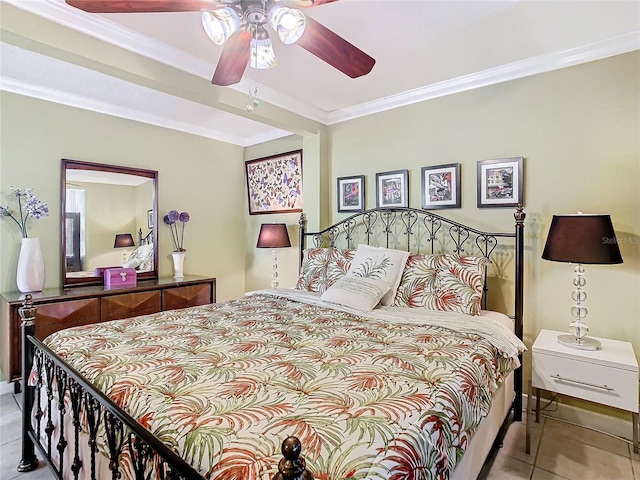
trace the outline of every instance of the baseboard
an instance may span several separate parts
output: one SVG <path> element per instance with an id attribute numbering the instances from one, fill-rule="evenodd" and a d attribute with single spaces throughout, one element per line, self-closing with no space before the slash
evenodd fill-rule
<path id="1" fill-rule="evenodd" d="M 543 411 L 540 415 L 562 420 L 588 428 L 607 433 L 631 442 L 633 430 L 630 412 L 628 420 L 610 416 L 599 413 L 586 410 L 575 406 L 558 403 L 556 411 Z M 523 408 L 523 421 L 526 421 L 526 408 L 528 395 L 522 394 Z M 546 400 L 542 398 L 541 403 L 546 405 Z M 536 401 L 534 396 L 532 402 Z"/>
<path id="2" fill-rule="evenodd" d="M 13 393 L 14 389 L 13 383 L 3 381 L 1 382 L 0 383 L 0 395 L 4 395 L 6 394 Z"/>

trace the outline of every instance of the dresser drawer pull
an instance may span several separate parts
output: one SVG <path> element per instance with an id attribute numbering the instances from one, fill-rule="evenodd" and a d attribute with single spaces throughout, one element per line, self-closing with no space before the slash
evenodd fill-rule
<path id="1" fill-rule="evenodd" d="M 612 392 L 615 389 L 606 385 L 600 385 L 573 379 L 562 377 L 558 374 L 552 374 L 551 377 L 558 380 L 566 382 L 574 383 L 583 385 L 595 388 L 601 389 Z"/>

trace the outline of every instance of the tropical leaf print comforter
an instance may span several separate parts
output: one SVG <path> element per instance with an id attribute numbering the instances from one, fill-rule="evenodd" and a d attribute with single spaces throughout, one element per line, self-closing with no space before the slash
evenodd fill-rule
<path id="1" fill-rule="evenodd" d="M 525 346 L 504 327 L 454 312 L 430 312 L 428 317 L 423 309 L 377 309 L 367 315 L 321 304 L 317 295 L 298 291 L 269 291 L 226 302 L 64 330 L 47 337 L 45 343 L 208 478 L 219 480 L 268 480 L 273 474 L 280 458 L 280 442 L 290 434 L 300 438 L 308 467 L 318 480 L 366 479 L 377 480 L 446 479 L 453 470 L 483 417 L 489 412 L 492 396 L 507 375 L 518 365 L 517 355 Z"/>

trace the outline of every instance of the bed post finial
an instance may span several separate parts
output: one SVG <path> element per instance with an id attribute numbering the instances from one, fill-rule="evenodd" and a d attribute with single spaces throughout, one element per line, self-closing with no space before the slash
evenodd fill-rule
<path id="1" fill-rule="evenodd" d="M 312 475 L 306 468 L 306 463 L 303 457 L 300 457 L 302 446 L 298 438 L 290 436 L 282 442 L 281 451 L 283 456 L 278 465 L 278 473 L 275 474 L 272 480 L 314 480 Z"/>
<path id="2" fill-rule="evenodd" d="M 35 449 L 34 444 L 28 435 L 31 418 L 31 406 L 34 400 L 34 387 L 28 386 L 28 379 L 32 368 L 34 351 L 33 345 L 27 338 L 28 335 L 35 336 L 35 318 L 37 309 L 33 304 L 31 294 L 26 294 L 22 307 L 18 308 L 18 313 L 21 319 L 22 333 L 22 389 L 23 393 L 22 414 L 22 453 L 21 460 L 17 468 L 18 472 L 28 472 L 36 469 L 38 465 L 38 460 L 35 454 Z"/>
<path id="3" fill-rule="evenodd" d="M 517 225 L 523 225 L 526 215 L 524 212 L 523 206 L 520 202 L 516 207 L 516 212 L 514 213 L 514 217 Z"/>

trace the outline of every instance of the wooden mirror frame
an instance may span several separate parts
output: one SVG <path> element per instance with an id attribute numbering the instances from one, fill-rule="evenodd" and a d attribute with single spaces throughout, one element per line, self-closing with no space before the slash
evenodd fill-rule
<path id="1" fill-rule="evenodd" d="M 66 224 L 67 170 L 86 170 L 138 176 L 153 179 L 153 209 L 150 219 L 153 226 L 152 238 L 154 247 L 153 252 L 153 271 L 137 273 L 138 280 L 158 279 L 158 171 L 150 170 L 129 167 L 62 159 L 61 164 L 61 268 L 62 284 L 64 288 L 91 285 L 98 285 L 103 284 L 103 276 L 68 277 L 66 257 Z"/>

